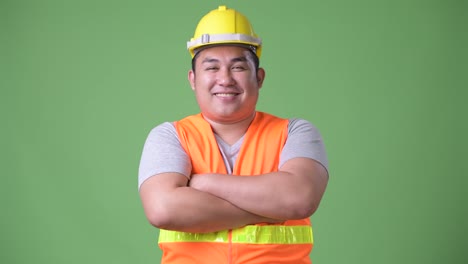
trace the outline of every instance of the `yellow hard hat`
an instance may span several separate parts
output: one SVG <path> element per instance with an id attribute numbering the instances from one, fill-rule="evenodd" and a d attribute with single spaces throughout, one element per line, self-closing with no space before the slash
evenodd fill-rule
<path id="1" fill-rule="evenodd" d="M 228 8 L 225 6 L 220 6 L 216 9 L 211 11 L 200 20 L 196 28 L 193 38 L 187 42 L 187 47 L 193 59 L 197 49 L 211 45 L 226 44 L 241 44 L 246 45 L 251 48 L 254 53 L 260 58 L 261 52 L 261 40 L 255 33 L 248 19 L 244 15 L 233 9 Z"/>

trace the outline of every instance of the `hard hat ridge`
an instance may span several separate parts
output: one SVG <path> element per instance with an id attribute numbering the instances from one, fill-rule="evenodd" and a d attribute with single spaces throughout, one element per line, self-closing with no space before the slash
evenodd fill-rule
<path id="1" fill-rule="evenodd" d="M 193 59 L 196 52 L 213 45 L 230 44 L 241 45 L 251 49 L 259 58 L 261 54 L 262 41 L 255 33 L 248 19 L 241 13 L 233 9 L 228 8 L 225 6 L 220 6 L 216 9 L 211 11 L 201 18 L 197 26 L 193 37 L 187 43 L 187 47 Z"/>

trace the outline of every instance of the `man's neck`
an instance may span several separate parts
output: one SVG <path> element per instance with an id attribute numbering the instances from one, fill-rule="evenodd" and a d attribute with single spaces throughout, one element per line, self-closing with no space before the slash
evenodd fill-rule
<path id="1" fill-rule="evenodd" d="M 235 122 L 227 123 L 229 122 L 218 122 L 205 118 L 212 128 L 213 132 L 219 136 L 226 144 L 232 145 L 235 143 L 245 134 L 254 118 L 255 118 L 255 111 L 252 115 L 245 119 Z"/>

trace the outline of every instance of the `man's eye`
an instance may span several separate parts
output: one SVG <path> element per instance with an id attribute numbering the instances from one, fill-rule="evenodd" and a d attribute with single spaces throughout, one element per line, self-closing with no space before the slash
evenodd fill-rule
<path id="1" fill-rule="evenodd" d="M 245 67 L 241 66 L 233 66 L 232 69 L 235 70 L 240 71 L 245 70 Z"/>
<path id="2" fill-rule="evenodd" d="M 207 67 L 206 70 L 211 71 L 219 69 L 217 68 L 219 67 L 212 66 L 211 67 Z"/>

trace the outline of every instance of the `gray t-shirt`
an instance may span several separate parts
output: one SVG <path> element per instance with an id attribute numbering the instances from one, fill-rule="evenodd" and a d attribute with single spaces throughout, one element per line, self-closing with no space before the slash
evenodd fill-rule
<path id="1" fill-rule="evenodd" d="M 192 167 L 190 159 L 180 143 L 176 130 L 173 123 L 165 122 L 152 129 L 147 138 L 144 146 L 140 162 L 138 180 L 138 188 L 146 180 L 152 176 L 162 173 L 171 172 L 181 173 L 190 179 Z M 313 159 L 320 163 L 328 170 L 328 162 L 322 138 L 316 127 L 306 120 L 293 118 L 289 119 L 288 130 L 288 136 L 280 156 L 279 168 L 287 161 L 293 158 L 300 157 L 304 157 Z M 243 141 L 244 136 L 232 145 L 227 144 L 219 137 L 215 135 L 217 142 L 225 163 L 228 173 L 233 173 L 231 172 Z"/>

